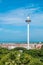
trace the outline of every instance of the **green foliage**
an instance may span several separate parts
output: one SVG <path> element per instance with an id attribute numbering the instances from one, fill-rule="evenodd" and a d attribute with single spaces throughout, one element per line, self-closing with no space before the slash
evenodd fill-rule
<path id="1" fill-rule="evenodd" d="M 24 49 L 26 48 L 19 48 L 21 47 L 17 48 L 19 47 L 15 48 L 11 50 L 9 50 L 5 48 L 0 48 L 0 65 L 43 65 L 43 50 L 42 49 L 38 50 L 34 49 L 30 50 Z"/>
<path id="2" fill-rule="evenodd" d="M 43 57 L 42 58 L 41 56 L 40 61 L 43 62 Z"/>
<path id="3" fill-rule="evenodd" d="M 33 59 L 32 59 L 29 65 L 43 65 L 42 61 L 41 63 L 40 60 L 37 58 Z"/>
<path id="4" fill-rule="evenodd" d="M 0 46 L 0 54 L 5 54 L 9 53 L 9 50 L 6 48 L 1 48 Z"/>
<path id="5" fill-rule="evenodd" d="M 26 64 L 30 62 L 32 57 L 28 54 L 26 53 L 22 53 L 20 59 L 23 64 Z"/>
<path id="6" fill-rule="evenodd" d="M 41 48 L 43 51 L 43 44 Z"/>

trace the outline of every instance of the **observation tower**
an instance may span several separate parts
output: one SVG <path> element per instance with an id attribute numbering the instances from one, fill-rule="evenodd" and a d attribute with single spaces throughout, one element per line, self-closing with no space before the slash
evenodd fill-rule
<path id="1" fill-rule="evenodd" d="M 31 21 L 29 15 L 25 21 L 27 24 L 27 38 L 28 50 L 29 48 L 29 24 Z"/>

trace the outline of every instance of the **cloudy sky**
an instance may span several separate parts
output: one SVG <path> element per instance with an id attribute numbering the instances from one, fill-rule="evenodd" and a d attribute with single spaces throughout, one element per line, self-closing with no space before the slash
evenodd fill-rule
<path id="1" fill-rule="evenodd" d="M 43 0 L 0 0 L 0 41 L 13 41 L 18 42 L 16 41 L 21 42 L 19 41 L 26 42 L 27 40 L 27 23 L 25 21 L 26 18 L 29 14 L 30 16 L 31 21 L 30 26 L 30 42 L 36 42 L 40 41 L 38 42 L 43 41 Z"/>

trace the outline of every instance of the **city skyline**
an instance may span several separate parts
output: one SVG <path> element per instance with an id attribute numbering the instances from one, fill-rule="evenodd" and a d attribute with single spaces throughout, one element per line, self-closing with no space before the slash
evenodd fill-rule
<path id="1" fill-rule="evenodd" d="M 43 0 L 35 0 L 37 1 L 33 0 L 28 1 L 30 0 L 0 0 L 0 41 L 4 41 L 2 40 L 7 41 L 16 41 L 14 42 L 19 41 L 25 41 L 26 43 L 27 39 L 27 25 L 25 21 L 27 16 L 30 15 L 31 22 L 30 25 L 30 42 L 34 42 L 33 41 L 37 42 L 40 41 L 38 42 L 42 41 L 43 43 Z"/>

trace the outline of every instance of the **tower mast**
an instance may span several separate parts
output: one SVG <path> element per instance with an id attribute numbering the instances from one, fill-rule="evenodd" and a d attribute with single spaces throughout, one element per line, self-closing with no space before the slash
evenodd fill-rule
<path id="1" fill-rule="evenodd" d="M 27 38 L 28 50 L 29 48 L 29 24 L 31 21 L 29 15 L 26 20 L 27 24 Z"/>

